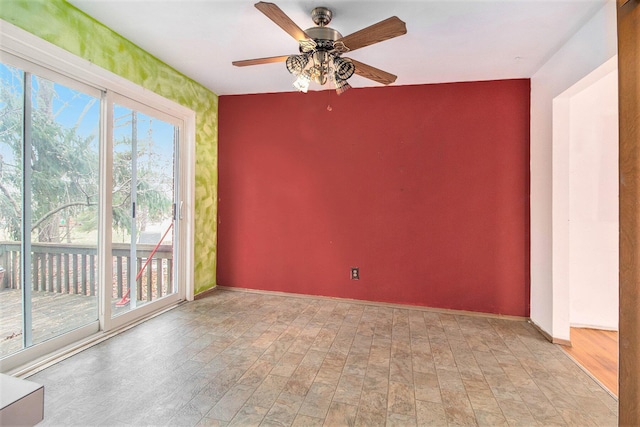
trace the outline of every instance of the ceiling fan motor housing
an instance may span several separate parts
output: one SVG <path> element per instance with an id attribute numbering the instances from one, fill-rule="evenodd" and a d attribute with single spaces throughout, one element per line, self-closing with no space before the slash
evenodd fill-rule
<path id="1" fill-rule="evenodd" d="M 332 11 L 325 7 L 317 7 L 312 10 L 311 14 L 313 22 L 319 26 L 309 28 L 304 32 L 318 45 L 314 47 L 317 50 L 333 50 L 333 42 L 342 38 L 342 35 L 337 30 L 327 27 L 331 20 L 332 16 Z"/>
<path id="2" fill-rule="evenodd" d="M 335 41 L 341 39 L 342 35 L 336 30 L 328 27 L 312 27 L 304 31 L 311 38 L 315 40 L 328 40 Z"/>

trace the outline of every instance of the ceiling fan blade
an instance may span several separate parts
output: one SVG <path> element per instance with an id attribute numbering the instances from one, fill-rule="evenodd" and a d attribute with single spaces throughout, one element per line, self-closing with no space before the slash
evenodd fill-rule
<path id="1" fill-rule="evenodd" d="M 254 5 L 255 7 L 295 39 L 298 41 L 309 39 L 309 36 L 282 11 L 276 4 L 267 2 L 259 2 Z"/>
<path id="2" fill-rule="evenodd" d="M 355 66 L 355 73 L 361 76 L 375 81 L 387 85 L 393 83 L 398 77 L 392 74 L 355 60 L 350 58 L 344 58 L 351 61 Z"/>
<path id="3" fill-rule="evenodd" d="M 280 62 L 285 62 L 289 56 L 287 55 L 283 56 L 269 57 L 264 58 L 252 59 L 247 60 L 233 61 L 232 65 L 240 67 L 246 66 L 266 64 Z"/>
<path id="4" fill-rule="evenodd" d="M 342 42 L 351 51 L 376 43 L 406 34 L 407 32 L 406 23 L 401 20 L 397 17 L 393 16 L 356 32 L 346 36 L 336 42 Z"/>

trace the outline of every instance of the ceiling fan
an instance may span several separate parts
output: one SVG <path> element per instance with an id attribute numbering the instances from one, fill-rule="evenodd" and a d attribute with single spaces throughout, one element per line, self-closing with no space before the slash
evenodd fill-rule
<path id="1" fill-rule="evenodd" d="M 392 74 L 352 59 L 344 57 L 341 54 L 406 34 L 406 23 L 394 16 L 384 20 L 344 37 L 337 31 L 327 26 L 332 18 L 332 11 L 325 7 L 317 7 L 312 10 L 311 15 L 313 21 L 317 26 L 303 30 L 296 24 L 274 3 L 258 2 L 255 7 L 299 42 L 299 54 L 254 59 L 231 62 L 235 66 L 245 66 L 284 62 L 289 72 L 297 77 L 294 87 L 300 91 L 307 92 L 311 80 L 323 86 L 328 81 L 334 82 L 338 95 L 351 88 L 347 81 L 354 73 L 385 85 L 392 83 L 398 78 Z"/>

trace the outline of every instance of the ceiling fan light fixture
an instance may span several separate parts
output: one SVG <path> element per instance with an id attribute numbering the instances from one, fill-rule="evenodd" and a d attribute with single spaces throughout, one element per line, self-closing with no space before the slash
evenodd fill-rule
<path id="1" fill-rule="evenodd" d="M 340 79 L 336 74 L 335 79 L 336 92 L 339 96 L 340 95 L 350 89 L 351 87 L 347 81 L 342 79 Z"/>
<path id="2" fill-rule="evenodd" d="M 355 65 L 349 60 L 336 56 L 338 57 L 334 57 L 333 62 L 334 69 L 335 71 L 336 79 L 347 80 L 354 74 L 355 70 Z"/>
<path id="3" fill-rule="evenodd" d="M 294 81 L 293 86 L 295 88 L 299 91 L 305 93 L 307 93 L 310 84 L 311 78 L 310 74 L 306 71 L 300 74 L 299 74 L 298 78 Z"/>
<path id="4" fill-rule="evenodd" d="M 312 55 L 313 63 L 313 67 L 310 69 L 312 77 L 312 80 L 320 85 L 324 85 L 327 81 L 327 77 L 330 73 L 329 72 L 330 58 L 332 57 L 327 51 L 321 50 L 316 50 Z"/>
<path id="5" fill-rule="evenodd" d="M 292 74 L 298 76 L 302 73 L 309 61 L 308 55 L 292 55 L 287 58 L 286 63 L 287 70 Z"/>

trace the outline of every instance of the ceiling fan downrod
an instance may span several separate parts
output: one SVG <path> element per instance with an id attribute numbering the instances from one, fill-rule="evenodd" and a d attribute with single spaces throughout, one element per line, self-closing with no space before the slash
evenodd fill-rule
<path id="1" fill-rule="evenodd" d="M 317 7 L 312 10 L 311 15 L 313 22 L 317 25 L 323 27 L 327 25 L 331 22 L 332 16 L 332 11 L 325 7 Z"/>

